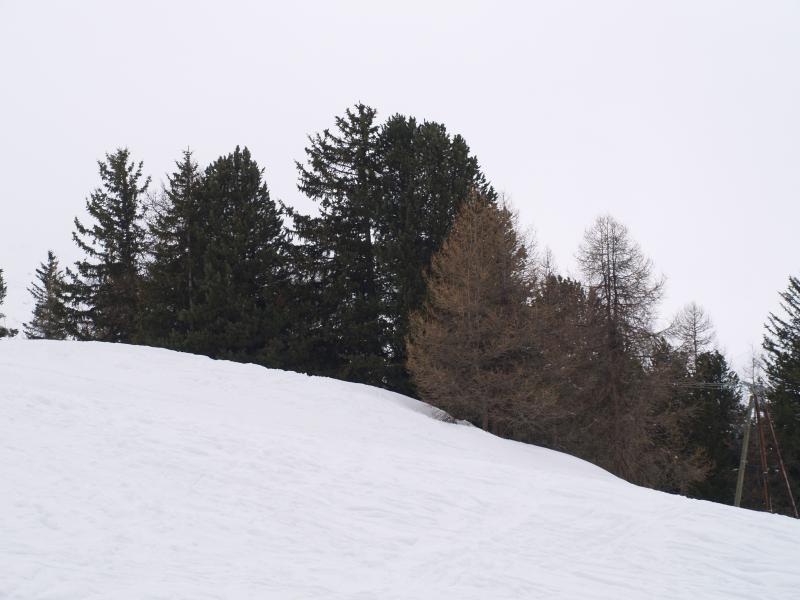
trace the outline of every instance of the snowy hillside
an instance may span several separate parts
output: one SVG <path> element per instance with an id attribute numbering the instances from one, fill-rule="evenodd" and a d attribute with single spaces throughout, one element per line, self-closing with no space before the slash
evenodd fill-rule
<path id="1" fill-rule="evenodd" d="M 0 349 L 0 599 L 376 599 L 486 599 L 797 598 L 800 593 L 800 522 L 654 492 L 629 485 L 582 461 L 550 451 L 498 439 L 476 429 L 434 420 L 427 405 L 373 388 L 154 349 L 92 343 L 6 341 Z"/>

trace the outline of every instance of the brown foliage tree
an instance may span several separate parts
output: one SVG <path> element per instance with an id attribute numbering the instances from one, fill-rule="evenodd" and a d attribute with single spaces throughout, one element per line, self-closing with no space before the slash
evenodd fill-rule
<path id="1" fill-rule="evenodd" d="M 474 192 L 461 209 L 441 250 L 434 256 L 427 279 L 428 299 L 421 310 L 412 315 L 407 343 L 408 367 L 422 398 L 452 415 L 500 435 L 511 436 L 545 408 L 532 401 L 538 384 L 531 368 L 541 358 L 538 349 L 534 346 L 528 305 L 532 294 L 529 253 L 515 226 L 515 216 L 507 206 L 496 204 Z"/>
<path id="2" fill-rule="evenodd" d="M 594 396 L 595 405 L 591 410 L 596 416 L 591 428 L 591 437 L 605 440 L 591 460 L 630 481 L 663 489 L 686 490 L 688 485 L 704 476 L 706 467 L 702 456 L 688 453 L 684 431 L 692 412 L 678 398 L 672 387 L 678 375 L 685 373 L 685 360 L 672 354 L 667 344 L 654 333 L 652 323 L 656 307 L 662 295 L 663 280 L 653 277 L 652 264 L 629 234 L 627 228 L 609 216 L 602 216 L 587 230 L 577 258 L 591 291 L 596 294 L 601 324 L 596 377 L 599 383 Z"/>

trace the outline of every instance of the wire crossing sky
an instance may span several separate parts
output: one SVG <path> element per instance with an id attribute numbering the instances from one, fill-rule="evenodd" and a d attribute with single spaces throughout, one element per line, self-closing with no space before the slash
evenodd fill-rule
<path id="1" fill-rule="evenodd" d="M 70 237 L 73 217 L 83 215 L 85 198 L 99 182 L 96 161 L 119 146 L 127 146 L 158 185 L 188 145 L 202 165 L 245 144 L 264 168 L 273 196 L 308 212 L 315 207 L 297 191 L 294 161 L 303 159 L 307 135 L 333 125 L 333 117 L 358 100 L 377 108 L 381 119 L 397 112 L 445 123 L 450 131 L 463 134 L 496 188 L 509 196 L 520 211 L 522 225 L 535 229 L 540 245 L 551 247 L 562 270 L 576 275 L 574 256 L 585 229 L 597 215 L 608 213 L 627 225 L 668 282 L 663 321 L 689 300 L 698 302 L 711 314 L 722 347 L 738 367 L 748 363 L 751 345 L 759 345 L 765 321 L 791 274 L 800 275 L 800 4 L 793 2 L 678 1 L 674 2 L 283 2 L 48 2 L 0 0 L 0 220 L 0 263 L 8 282 L 7 325 L 15 326 L 28 318 L 32 300 L 26 289 L 49 248 L 69 264 L 79 255 Z"/>

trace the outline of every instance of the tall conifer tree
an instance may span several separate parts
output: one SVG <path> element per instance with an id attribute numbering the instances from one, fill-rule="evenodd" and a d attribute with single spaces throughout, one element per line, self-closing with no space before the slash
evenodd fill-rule
<path id="1" fill-rule="evenodd" d="M 380 278 L 376 263 L 374 216 L 379 196 L 376 110 L 359 103 L 336 120 L 336 131 L 327 130 L 310 138 L 306 165 L 298 163 L 300 190 L 319 204 L 319 217 L 294 215 L 294 227 L 301 241 L 305 262 L 305 282 L 308 292 L 305 299 L 305 332 L 299 335 L 311 352 L 307 363 L 299 368 L 354 381 L 384 386 L 383 370 L 386 356 L 386 323 L 381 313 Z"/>
<path id="2" fill-rule="evenodd" d="M 693 495 L 703 499 L 729 504 L 733 503 L 740 449 L 740 437 L 744 416 L 738 377 L 730 368 L 724 356 L 718 350 L 709 350 L 698 354 L 692 362 L 691 381 L 695 387 L 687 391 L 688 401 L 693 410 L 688 442 L 695 448 L 702 451 L 710 462 L 710 469 L 705 479 L 694 484 L 690 490 Z"/>
<path id="3" fill-rule="evenodd" d="M 7 286 L 4 280 L 3 273 L 3 269 L 0 269 L 0 307 L 3 303 L 7 294 Z M 11 337 L 16 336 L 17 330 L 5 327 L 4 325 L 0 325 L 0 338 L 7 337 Z M 0 319 L 5 319 L 5 315 L 0 312 Z"/>
<path id="4" fill-rule="evenodd" d="M 769 385 L 769 407 L 796 503 L 800 505 L 800 278 L 791 276 L 786 290 L 780 294 L 781 300 L 782 314 L 770 314 L 766 325 L 767 332 L 763 344 L 766 355 L 766 372 Z M 786 503 L 777 507 L 781 510 L 788 510 L 788 501 L 785 497 L 785 492 L 782 490 L 774 494 L 776 501 Z"/>
<path id="5" fill-rule="evenodd" d="M 168 183 L 162 194 L 151 208 L 148 220 L 150 259 L 147 265 L 143 293 L 144 307 L 142 321 L 141 341 L 150 344 L 181 348 L 187 334 L 192 328 L 191 317 L 194 301 L 198 294 L 197 281 L 202 278 L 203 232 L 207 226 L 200 195 L 203 180 L 190 150 L 186 150 L 181 161 L 176 162 L 176 171 L 168 176 Z"/>
<path id="6" fill-rule="evenodd" d="M 73 238 L 86 257 L 75 263 L 75 271 L 68 270 L 71 320 L 74 324 L 74 333 L 78 338 L 127 343 L 133 339 L 139 325 L 139 299 L 141 270 L 145 248 L 145 232 L 143 226 L 143 198 L 151 178 L 143 178 L 141 161 L 137 164 L 131 160 L 128 149 L 124 148 L 106 156 L 106 160 L 97 162 L 102 183 L 89 197 L 85 206 L 93 222 L 85 225 L 76 217 Z"/>
<path id="7" fill-rule="evenodd" d="M 479 169 L 478 163 L 461 136 L 451 137 L 443 126 L 397 115 L 378 128 L 375 110 L 360 104 L 336 119 L 336 129 L 311 137 L 306 164 L 299 164 L 300 190 L 319 203 L 321 213 L 316 217 L 295 216 L 295 228 L 299 238 L 303 264 L 307 333 L 295 336 L 309 360 L 298 368 L 411 393 L 412 389 L 405 367 L 405 340 L 410 312 L 419 308 L 426 294 L 423 273 L 443 241 L 462 202 L 473 191 L 494 202 L 496 196 Z"/>
<path id="8" fill-rule="evenodd" d="M 413 392 L 405 366 L 405 339 L 408 333 L 408 320 L 410 313 L 420 308 L 425 297 L 426 284 L 424 276 L 433 255 L 441 247 L 464 200 L 474 193 L 494 204 L 496 195 L 481 171 L 476 157 L 472 155 L 464 139 L 459 135 L 451 136 L 443 125 L 433 122 L 418 123 L 415 118 L 395 114 L 382 126 L 377 140 L 380 178 L 380 193 L 374 214 L 379 270 L 383 273 L 382 312 L 386 317 L 389 358 L 385 376 L 388 387 L 406 393 Z"/>
<path id="9" fill-rule="evenodd" d="M 219 158 L 205 170 L 198 192 L 202 212 L 200 226 L 188 228 L 198 237 L 192 244 L 202 254 L 197 262 L 191 257 L 186 257 L 187 270 L 192 265 L 192 290 L 186 294 L 191 305 L 178 316 L 185 325 L 180 333 L 184 338 L 180 346 L 188 350 L 217 357 L 258 362 L 271 365 L 281 365 L 284 331 L 288 320 L 287 271 L 288 241 L 280 210 L 270 196 L 260 168 L 247 149 L 237 148 L 233 153 Z"/>
<path id="10" fill-rule="evenodd" d="M 62 340 L 66 338 L 69 332 L 68 313 L 65 301 L 66 282 L 63 271 L 59 267 L 58 261 L 53 251 L 48 251 L 47 258 L 36 270 L 36 276 L 39 283 L 34 282 L 29 290 L 34 300 L 33 319 L 23 325 L 25 335 L 30 339 L 45 339 Z"/>

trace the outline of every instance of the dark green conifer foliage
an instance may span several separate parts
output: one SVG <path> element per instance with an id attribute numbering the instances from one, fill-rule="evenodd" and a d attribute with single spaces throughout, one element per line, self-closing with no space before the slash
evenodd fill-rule
<path id="1" fill-rule="evenodd" d="M 713 350 L 698 354 L 689 381 L 697 387 L 687 389 L 688 402 L 693 409 L 689 437 L 689 442 L 692 447 L 701 451 L 710 461 L 710 469 L 705 480 L 694 484 L 690 491 L 695 497 L 732 505 L 736 481 L 739 458 L 741 430 L 744 418 L 744 413 L 737 375 L 730 369 L 725 358 L 720 352 Z"/>
<path id="2" fill-rule="evenodd" d="M 348 380 L 379 385 L 384 385 L 383 367 L 386 359 L 386 322 L 382 315 L 380 290 L 383 284 L 376 266 L 374 219 L 379 195 L 376 110 L 359 103 L 336 120 L 336 131 L 327 130 L 310 138 L 306 165 L 298 164 L 300 190 L 319 203 L 319 216 L 312 217 L 294 214 L 294 228 L 302 243 L 306 288 L 303 319 L 305 331 L 294 338 L 303 340 L 310 354 L 297 368 Z"/>
<path id="3" fill-rule="evenodd" d="M 294 336 L 305 349 L 306 362 L 297 364 L 296 368 L 385 387 L 407 393 L 414 392 L 405 368 L 405 344 L 409 314 L 420 307 L 425 295 L 424 273 L 434 252 L 441 246 L 462 203 L 473 190 L 494 201 L 496 197 L 462 137 L 451 137 L 443 126 L 397 115 L 378 128 L 375 110 L 360 104 L 336 119 L 336 129 L 311 137 L 305 165 L 299 164 L 300 190 L 319 203 L 320 213 L 317 217 L 294 215 L 295 229 L 301 242 L 305 317 L 308 333 Z"/>
<path id="4" fill-rule="evenodd" d="M 496 195 L 481 171 L 476 157 L 472 155 L 465 141 L 460 135 L 450 136 L 444 125 L 433 122 L 418 123 L 415 118 L 395 114 L 382 127 L 377 141 L 380 164 L 380 192 L 374 218 L 379 269 L 383 275 L 382 313 L 386 316 L 389 363 L 386 369 L 385 384 L 392 389 L 405 393 L 414 393 L 405 365 L 406 359 L 405 350 L 409 315 L 422 306 L 426 288 L 424 273 L 429 267 L 433 254 L 441 247 L 463 202 L 472 191 L 494 204 Z"/>
<path id="5" fill-rule="evenodd" d="M 198 263 L 191 259 L 186 263 L 202 273 L 192 274 L 192 290 L 186 295 L 192 305 L 179 313 L 180 336 L 185 336 L 179 347 L 214 357 L 251 361 L 271 365 L 280 365 L 283 343 L 283 331 L 290 316 L 287 311 L 287 279 L 286 262 L 288 250 L 287 233 L 283 226 L 281 213 L 270 196 L 261 170 L 247 148 L 237 148 L 233 153 L 219 158 L 206 169 L 198 190 L 202 218 L 197 228 L 191 227 L 197 234 L 196 248 L 203 253 Z"/>
<path id="6" fill-rule="evenodd" d="M 145 246 L 142 197 L 146 191 L 151 178 L 142 178 L 142 163 L 135 164 L 130 158 L 129 151 L 124 148 L 106 156 L 106 160 L 98 162 L 102 185 L 91 194 L 85 206 L 93 222 L 85 226 L 76 217 L 73 239 L 86 256 L 75 264 L 75 271 L 67 270 L 70 281 L 68 286 L 73 334 L 81 339 L 91 339 L 115 342 L 130 342 L 139 328 L 139 299 L 141 270 Z"/>
<path id="7" fill-rule="evenodd" d="M 796 502 L 800 505 L 800 279 L 793 276 L 789 278 L 788 288 L 780 294 L 783 315 L 770 314 L 766 326 L 767 332 L 763 344 L 766 356 L 765 366 L 769 387 L 769 408 Z M 773 494 L 779 510 L 786 511 L 789 503 L 785 491 L 779 488 L 782 482 L 776 481 L 776 488 Z"/>
<path id="8" fill-rule="evenodd" d="M 33 317 L 31 321 L 22 326 L 28 339 L 41 339 L 62 340 L 68 337 L 69 326 L 67 318 L 67 307 L 65 301 L 66 283 L 63 271 L 59 267 L 58 261 L 53 251 L 48 251 L 47 258 L 36 270 L 36 275 L 38 282 L 34 282 L 28 290 L 34 299 Z"/>
<path id="9" fill-rule="evenodd" d="M 202 264 L 204 232 L 206 225 L 200 195 L 203 180 L 190 150 L 186 150 L 181 161 L 176 162 L 176 171 L 168 176 L 168 183 L 161 196 L 153 202 L 148 217 L 150 259 L 147 265 L 143 291 L 144 305 L 140 341 L 154 345 L 181 348 L 192 326 L 191 319 L 194 300 L 198 292 L 197 282 L 202 276 Z"/>
<path id="10" fill-rule="evenodd" d="M 4 270 L 0 269 L 0 307 L 3 303 L 7 294 L 7 286 L 5 283 L 3 275 L 3 271 Z M 0 325 L 0 338 L 7 337 L 13 337 L 17 334 L 17 330 L 5 327 L 4 325 Z M 0 312 L 0 319 L 4 319 L 5 315 Z"/>

